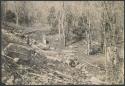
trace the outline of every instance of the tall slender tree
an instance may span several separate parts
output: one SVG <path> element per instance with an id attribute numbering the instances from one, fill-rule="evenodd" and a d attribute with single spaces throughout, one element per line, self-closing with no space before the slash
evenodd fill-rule
<path id="1" fill-rule="evenodd" d="M 14 0 L 14 5 L 16 17 L 16 25 L 19 25 L 19 10 L 18 3 L 15 1 Z"/>
<path id="2" fill-rule="evenodd" d="M 1 14 L 2 20 L 4 23 L 6 16 L 6 5 L 7 5 L 6 1 L 2 1 L 1 4 Z"/>
<path id="3" fill-rule="evenodd" d="M 117 47 L 118 43 L 116 42 L 120 41 L 118 39 L 118 34 L 120 34 L 119 32 L 119 28 L 117 26 L 118 19 L 117 21 L 116 17 L 117 19 L 116 14 L 116 10 L 114 9 L 115 7 L 115 3 L 111 2 L 112 3 L 106 2 L 104 2 L 105 12 L 105 26 L 104 24 L 105 33 L 104 35 L 105 39 L 104 37 L 105 41 L 104 39 L 105 45 L 105 51 L 106 63 L 105 61 L 106 65 L 106 80 L 109 81 L 111 82 L 109 83 L 115 84 L 119 83 L 119 79 L 118 78 L 120 73 L 119 72 L 119 68 L 120 68 L 119 64 L 120 64 L 119 58 L 118 45 Z"/>

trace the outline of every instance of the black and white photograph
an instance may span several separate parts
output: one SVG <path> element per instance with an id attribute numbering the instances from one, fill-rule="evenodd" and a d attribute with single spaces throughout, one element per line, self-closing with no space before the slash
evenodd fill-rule
<path id="1" fill-rule="evenodd" d="M 124 85 L 124 1 L 1 1 L 1 62 L 1 82 L 7 85 L 68 85 Z"/>

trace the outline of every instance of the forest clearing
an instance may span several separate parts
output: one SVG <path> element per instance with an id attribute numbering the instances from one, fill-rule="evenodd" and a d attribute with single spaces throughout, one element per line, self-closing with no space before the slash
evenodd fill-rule
<path id="1" fill-rule="evenodd" d="M 2 17 L 1 30 L 2 34 L 1 45 L 2 56 L 1 54 L 2 79 L 2 83 L 4 83 L 7 85 L 115 85 L 124 84 L 124 1 L 29 1 L 1 1 L 2 11 Z"/>

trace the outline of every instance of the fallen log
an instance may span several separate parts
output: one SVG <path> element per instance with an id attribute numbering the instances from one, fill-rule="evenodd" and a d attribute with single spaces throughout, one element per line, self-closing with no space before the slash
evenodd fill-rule
<path id="1" fill-rule="evenodd" d="M 49 71 L 53 73 L 55 75 L 59 77 L 63 77 L 68 79 L 72 79 L 72 76 L 68 75 L 56 70 L 49 69 Z"/>
<path id="2" fill-rule="evenodd" d="M 26 44 L 26 40 L 24 40 L 19 37 L 18 37 L 11 33 L 8 33 L 4 30 L 2 30 L 2 40 L 3 38 L 6 42 L 7 40 L 7 43 L 13 43 L 22 44 L 22 45 Z"/>

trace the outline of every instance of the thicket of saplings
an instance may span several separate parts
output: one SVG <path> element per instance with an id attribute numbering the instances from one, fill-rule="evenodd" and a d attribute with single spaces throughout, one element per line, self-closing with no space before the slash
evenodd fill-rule
<path id="1" fill-rule="evenodd" d="M 65 13 L 64 21 L 65 35 L 66 45 L 70 45 L 71 44 L 79 41 L 83 39 L 86 39 L 86 30 L 89 29 L 85 26 L 88 25 L 87 16 L 84 15 L 84 14 L 80 16 L 81 15 L 75 16 L 70 10 L 66 10 Z M 52 7 L 51 6 L 50 11 L 47 17 L 47 23 L 50 27 L 51 26 L 50 36 L 51 35 L 58 34 L 59 31 L 58 30 L 59 21 L 58 16 L 60 15 L 55 13 L 55 9 L 56 8 Z M 35 24 L 35 16 L 30 16 L 30 19 L 27 14 L 23 15 L 25 14 L 21 15 L 21 12 L 18 16 L 18 21 L 19 25 L 25 26 L 29 26 L 33 25 L 34 22 Z M 16 18 L 17 20 L 16 16 L 17 17 L 15 13 L 10 10 L 7 10 L 6 14 L 5 21 L 15 23 L 16 25 Z M 96 47 L 98 46 L 92 48 L 91 50 L 93 51 L 89 53 L 91 54 L 95 54 L 101 51 L 100 47 Z M 95 38 L 96 40 L 96 37 Z M 71 43 L 68 43 L 69 42 Z"/>

